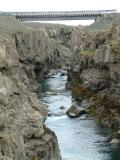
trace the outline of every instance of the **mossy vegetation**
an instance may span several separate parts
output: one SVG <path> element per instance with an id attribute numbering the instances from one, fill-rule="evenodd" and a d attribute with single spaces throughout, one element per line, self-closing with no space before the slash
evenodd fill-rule
<path id="1" fill-rule="evenodd" d="M 88 110 L 88 112 L 90 115 L 95 117 L 96 113 L 96 105 L 91 105 Z"/>
<path id="2" fill-rule="evenodd" d="M 94 97 L 94 93 L 90 90 L 86 88 L 86 87 L 79 83 L 80 84 L 74 83 L 72 87 L 73 88 L 72 93 L 73 97 L 74 97 L 80 100 L 87 99 L 91 98 L 89 97 Z"/>
<path id="3" fill-rule="evenodd" d="M 87 49 L 80 52 L 81 57 L 82 56 L 87 56 L 91 57 L 92 55 L 92 57 L 96 54 L 95 50 L 91 49 Z"/>
<path id="4" fill-rule="evenodd" d="M 111 50 L 111 54 L 117 54 L 115 55 L 120 54 L 120 41 L 112 41 L 110 44 Z"/>

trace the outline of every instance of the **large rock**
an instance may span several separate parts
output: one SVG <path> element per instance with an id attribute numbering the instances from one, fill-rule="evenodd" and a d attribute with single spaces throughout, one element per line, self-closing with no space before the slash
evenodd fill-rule
<path id="1" fill-rule="evenodd" d="M 12 160 L 12 159 L 5 156 L 0 155 L 0 160 Z"/>
<path id="2" fill-rule="evenodd" d="M 85 109 L 81 107 L 76 105 L 72 105 L 67 111 L 66 113 L 69 117 L 73 118 L 78 117 L 84 114 L 86 114 L 86 110 Z"/>
<path id="3" fill-rule="evenodd" d="M 0 88 L 0 104 L 5 105 L 7 105 L 9 101 L 8 102 L 9 98 L 10 97 L 8 97 L 6 88 Z"/>
<path id="4" fill-rule="evenodd" d="M 111 140 L 110 143 L 111 144 L 119 144 L 120 142 L 120 140 L 115 138 Z"/>
<path id="5" fill-rule="evenodd" d="M 6 51 L 5 44 L 4 43 L 0 43 L 0 67 L 3 67 L 6 61 Z"/>

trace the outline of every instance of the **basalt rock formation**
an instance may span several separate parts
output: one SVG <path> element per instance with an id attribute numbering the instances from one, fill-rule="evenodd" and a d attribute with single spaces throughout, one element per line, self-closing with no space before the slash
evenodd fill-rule
<path id="1" fill-rule="evenodd" d="M 46 105 L 41 102 L 37 97 L 35 92 L 38 86 L 37 81 L 43 78 L 46 74 L 52 67 L 57 65 L 61 66 L 63 62 L 67 64 L 69 61 L 70 53 L 71 53 L 67 46 L 69 46 L 68 37 L 71 33 L 71 29 L 67 29 L 67 27 L 62 26 L 58 28 L 54 28 L 50 29 L 39 26 L 36 27 L 31 24 L 23 24 L 20 22 L 15 20 L 11 17 L 7 17 L 1 16 L 0 19 L 0 159 L 5 160 L 61 160 L 61 158 L 56 135 L 44 125 L 44 121 L 46 120 L 47 116 L 47 110 Z M 61 31 L 64 35 L 62 41 L 60 36 L 56 41 L 56 38 Z M 62 46 L 65 40 L 66 44 Z M 67 51 L 67 57 L 64 55 Z"/>
<path id="2" fill-rule="evenodd" d="M 74 28 L 72 35 L 72 61 L 68 76 L 68 82 L 67 86 L 71 88 L 73 97 L 80 102 L 81 106 L 83 101 L 86 101 L 86 106 L 87 112 L 96 117 L 96 121 L 113 129 L 115 133 L 118 133 L 120 129 L 120 22 L 119 24 L 120 15 L 113 14 L 109 16 L 104 17 L 97 22 L 89 26 L 82 28 L 77 28 L 79 27 Z"/>

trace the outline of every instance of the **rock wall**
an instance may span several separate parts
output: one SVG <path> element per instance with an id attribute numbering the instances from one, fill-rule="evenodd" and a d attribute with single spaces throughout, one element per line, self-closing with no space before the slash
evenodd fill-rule
<path id="1" fill-rule="evenodd" d="M 24 24 L 9 17 L 2 17 L 1 15 L 0 20 L 0 84 L 0 159 L 7 160 L 61 160 L 61 158 L 56 135 L 44 125 L 44 121 L 46 120 L 47 116 L 47 107 L 39 101 L 35 92 L 38 86 L 37 81 L 45 76 L 49 69 L 58 65 L 61 67 L 62 64 L 68 63 L 70 55 L 70 49 L 68 49 L 69 44 L 67 36 L 71 34 L 71 32 L 67 32 L 66 28 L 62 27 L 61 29 L 55 29 L 55 31 L 60 30 L 60 32 L 54 33 L 54 29 L 47 29 L 49 28 L 31 26 L 31 24 Z M 58 37 L 62 30 L 63 33 L 63 39 L 60 41 L 61 37 L 57 39 L 57 35 Z M 61 44 L 66 41 L 65 45 Z M 69 55 L 66 57 L 65 52 Z M 56 64 L 56 59 L 58 60 Z"/>
<path id="2" fill-rule="evenodd" d="M 30 80 L 32 76 L 32 79 L 36 78 L 38 81 L 46 75 L 51 68 L 61 68 L 61 67 L 65 68 L 65 66 L 69 64 L 70 59 L 71 55 L 71 48 L 70 44 L 71 38 L 72 29 L 71 27 L 59 26 L 60 27 L 53 25 L 39 25 L 30 23 L 29 25 L 27 23 L 27 27 L 30 25 L 30 29 L 34 31 L 32 31 L 25 33 L 18 32 L 15 36 L 15 41 L 17 48 L 20 57 L 19 58 L 24 67 L 26 72 L 28 72 L 29 81 Z M 31 72 L 31 68 L 33 71 L 34 72 Z M 31 67 L 35 67 L 33 69 Z M 29 72 L 30 69 L 30 73 Z M 35 76 L 34 75 L 35 72 Z"/>
<path id="3" fill-rule="evenodd" d="M 49 42 L 50 41 L 52 45 L 50 47 L 50 53 L 52 53 L 52 58 L 51 56 L 52 61 L 54 58 L 54 64 L 53 64 L 54 66 L 52 67 L 56 68 L 60 68 L 62 65 L 63 69 L 66 65 L 67 63 L 68 65 L 71 57 L 71 36 L 73 28 L 69 26 L 53 24 L 42 24 L 30 23 L 29 26 L 31 26 L 32 29 L 33 27 L 37 29 L 37 30 L 41 29 L 46 31 L 49 38 Z"/>
<path id="4" fill-rule="evenodd" d="M 103 20 L 102 23 L 98 22 L 88 27 L 82 29 L 75 27 L 72 36 L 72 58 L 71 69 L 69 70 L 67 87 L 71 87 L 72 91 L 73 97 L 79 101 L 81 106 L 85 104 L 87 112 L 96 117 L 97 122 L 98 122 L 111 128 L 117 133 L 120 129 L 120 57 L 120 24 L 117 22 L 112 23 L 112 25 L 104 25 L 108 28 L 101 26 L 109 22 Z"/>

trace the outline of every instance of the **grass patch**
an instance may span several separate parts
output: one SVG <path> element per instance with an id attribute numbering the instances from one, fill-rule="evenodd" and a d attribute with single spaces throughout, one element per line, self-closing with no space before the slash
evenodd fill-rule
<path id="1" fill-rule="evenodd" d="M 94 51 L 96 50 L 89 49 L 88 50 L 84 50 L 80 52 L 80 55 L 87 56 L 94 56 L 96 52 Z"/>

